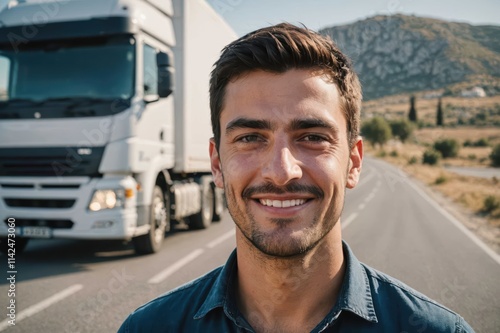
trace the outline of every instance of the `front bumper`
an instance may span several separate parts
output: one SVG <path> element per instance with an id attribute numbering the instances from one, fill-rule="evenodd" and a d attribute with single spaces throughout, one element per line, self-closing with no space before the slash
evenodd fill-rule
<path id="1" fill-rule="evenodd" d="M 114 188 L 136 188 L 135 179 L 129 176 L 123 177 L 100 178 L 78 177 L 49 177 L 45 178 L 25 177 L 0 177 L 0 237 L 8 234 L 7 221 L 14 219 L 16 224 L 16 233 L 22 236 L 24 227 L 50 229 L 50 237 L 57 238 L 88 239 L 121 239 L 125 240 L 147 232 L 144 227 L 137 228 L 138 215 L 137 210 L 137 194 L 127 199 L 122 207 L 93 212 L 88 209 L 89 202 L 95 189 Z"/>

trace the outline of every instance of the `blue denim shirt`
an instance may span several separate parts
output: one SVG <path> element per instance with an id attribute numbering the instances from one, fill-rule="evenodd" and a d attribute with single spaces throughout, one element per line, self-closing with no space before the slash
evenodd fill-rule
<path id="1" fill-rule="evenodd" d="M 345 242 L 344 253 L 346 261 L 346 272 L 339 296 L 335 305 L 324 319 L 314 328 L 311 332 L 371 332 L 396 333 L 415 332 L 421 333 L 430 332 L 474 332 L 462 317 L 398 281 L 359 262 Z M 171 332 L 175 333 L 186 332 L 190 333 L 201 332 L 255 332 L 237 308 L 234 286 L 237 274 L 236 249 L 231 255 L 225 265 L 199 278 L 161 296 L 139 308 L 129 316 L 120 328 L 119 333 L 144 332 Z"/>

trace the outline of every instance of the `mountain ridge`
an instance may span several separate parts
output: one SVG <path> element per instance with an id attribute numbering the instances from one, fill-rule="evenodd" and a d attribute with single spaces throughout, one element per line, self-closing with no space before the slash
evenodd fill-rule
<path id="1" fill-rule="evenodd" d="M 445 21 L 438 19 L 396 14 L 391 16 L 378 15 L 352 23 L 320 29 L 320 33 L 331 37 L 337 44 L 351 59 L 363 85 L 364 95 L 366 100 L 402 93 L 410 93 L 426 90 L 442 89 L 478 76 L 491 76 L 496 81 L 500 81 L 500 26 L 490 25 L 473 25 L 466 23 Z M 499 84 L 484 87 L 488 94 L 499 94 Z"/>

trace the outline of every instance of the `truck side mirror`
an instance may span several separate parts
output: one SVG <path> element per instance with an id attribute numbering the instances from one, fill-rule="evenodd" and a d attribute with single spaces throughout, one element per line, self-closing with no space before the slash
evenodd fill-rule
<path id="1" fill-rule="evenodd" d="M 166 53 L 161 51 L 156 55 L 158 74 L 158 93 L 159 97 L 168 97 L 173 91 L 173 69 L 170 62 L 170 56 Z"/>

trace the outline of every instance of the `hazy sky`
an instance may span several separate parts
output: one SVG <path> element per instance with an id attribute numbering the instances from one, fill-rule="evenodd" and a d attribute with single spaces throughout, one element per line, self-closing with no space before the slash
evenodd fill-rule
<path id="1" fill-rule="evenodd" d="M 338 0 L 207 0 L 226 20 L 239 35 L 243 34 L 264 26 L 285 21 L 292 23 L 302 23 L 312 29 L 317 30 L 324 27 L 343 24 L 379 14 L 387 15 L 396 13 L 413 14 L 420 16 L 431 17 L 474 24 L 491 24 L 500 25 L 500 0 L 470 0 L 466 1 L 440 0 L 356 0 L 352 1 Z"/>
<path id="2" fill-rule="evenodd" d="M 356 0 L 352 1 L 340 0 L 207 0 L 216 11 L 220 13 L 239 35 L 249 32 L 261 27 L 286 21 L 294 24 L 303 23 L 309 28 L 316 30 L 325 27 L 353 22 L 357 20 L 380 14 L 388 15 L 397 13 L 412 14 L 419 16 L 431 17 L 474 24 L 489 24 L 500 25 L 500 0 L 413 0 Z M 9 0 L 0 0 L 0 10 L 7 4 Z M 5 64 L 0 63 L 0 72 L 6 72 Z M 5 82 L 0 82 L 0 85 L 5 86 Z"/>
<path id="3" fill-rule="evenodd" d="M 355 0 L 351 1 L 341 0 L 207 0 L 228 22 L 239 35 L 267 25 L 287 21 L 291 23 L 303 23 L 308 27 L 315 30 L 328 26 L 337 25 L 351 22 L 378 14 L 388 14 L 401 13 L 438 18 L 475 24 L 491 24 L 500 25 L 500 0 L 362 0 Z M 9 0 L 0 0 L 0 8 L 7 4 Z"/>

